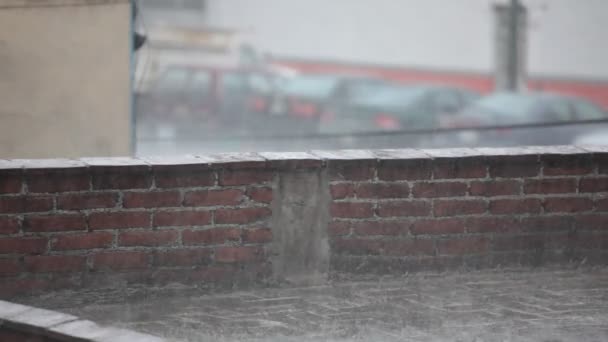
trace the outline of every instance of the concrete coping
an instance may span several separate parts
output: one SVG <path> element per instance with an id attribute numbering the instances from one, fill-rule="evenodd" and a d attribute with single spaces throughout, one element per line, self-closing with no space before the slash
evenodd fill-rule
<path id="1" fill-rule="evenodd" d="M 75 316 L 52 311 L 4 301 L 0 301 L 0 330 L 7 329 L 29 335 L 39 337 L 44 337 L 56 340 L 70 342 L 128 342 L 162 342 L 167 340 L 161 338 L 128 330 L 109 327 L 102 327 L 91 321 L 86 320 L 82 320 Z"/>
<path id="2" fill-rule="evenodd" d="M 402 160 L 460 158 L 560 155 L 601 154 L 608 153 L 608 146 L 530 146 L 528 147 L 498 148 L 464 148 L 442 149 L 392 149 L 370 150 L 347 150 L 325 151 L 315 150 L 307 152 L 267 152 L 229 153 L 202 155 L 131 157 L 97 158 L 65 159 L 26 159 L 0 160 L 0 170 L 31 169 L 51 169 L 84 168 L 157 167 L 189 166 L 212 167 L 251 168 L 270 166 L 275 167 L 319 167 L 328 162 L 386 161 Z"/>

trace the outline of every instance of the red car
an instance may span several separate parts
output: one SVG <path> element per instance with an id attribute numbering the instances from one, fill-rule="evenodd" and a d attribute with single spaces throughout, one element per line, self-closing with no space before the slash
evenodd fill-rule
<path id="1" fill-rule="evenodd" d="M 136 111 L 140 121 L 152 121 L 164 124 L 191 126 L 198 123 L 208 128 L 212 128 L 224 124 L 241 124 L 250 112 L 264 112 L 268 110 L 274 94 L 273 83 L 274 74 L 271 70 L 248 68 L 224 68 L 192 66 L 173 66 L 166 69 L 148 91 L 137 96 L 136 101 Z"/>

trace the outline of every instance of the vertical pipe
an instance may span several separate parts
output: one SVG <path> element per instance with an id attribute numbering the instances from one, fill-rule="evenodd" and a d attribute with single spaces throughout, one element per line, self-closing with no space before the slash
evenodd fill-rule
<path id="1" fill-rule="evenodd" d="M 130 123 L 131 127 L 130 132 L 131 139 L 130 140 L 130 150 L 131 156 L 134 156 L 136 152 L 136 114 L 135 91 L 134 87 L 135 83 L 135 68 L 136 64 L 135 45 L 135 23 L 136 19 L 135 12 L 135 0 L 132 0 L 131 2 L 129 19 L 130 17 L 129 32 L 129 61 L 130 69 L 129 67 L 130 78 L 129 76 L 130 84 L 130 94 L 129 98 L 130 106 Z"/>
<path id="2" fill-rule="evenodd" d="M 518 0 L 511 0 L 509 12 L 509 43 L 508 54 L 509 52 L 508 61 L 508 90 L 517 92 L 518 88 L 519 68 L 518 64 L 519 50 L 519 32 L 518 28 L 519 18 L 519 13 L 520 9 Z"/>

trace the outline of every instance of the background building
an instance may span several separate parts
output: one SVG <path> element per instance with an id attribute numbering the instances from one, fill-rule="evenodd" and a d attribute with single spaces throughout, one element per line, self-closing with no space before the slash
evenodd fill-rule
<path id="1" fill-rule="evenodd" d="M 31 158 L 129 155 L 132 150 L 131 92 L 130 88 L 131 40 L 130 32 L 131 8 L 129 0 L 49 0 L 45 1 L 1 0 L 0 5 L 0 158 Z"/>

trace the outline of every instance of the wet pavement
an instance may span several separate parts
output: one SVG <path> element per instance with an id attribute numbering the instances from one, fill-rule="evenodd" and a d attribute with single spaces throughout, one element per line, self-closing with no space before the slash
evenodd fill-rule
<path id="1" fill-rule="evenodd" d="M 588 268 L 576 270 L 536 269 L 500 271 L 495 270 L 466 273 L 419 274 L 395 278 L 342 279 L 325 286 L 302 288 L 278 288 L 215 294 L 177 285 L 159 289 L 137 288 L 53 293 L 37 298 L 21 299 L 24 303 L 58 310 L 102 323 L 167 337 L 171 340 L 198 341 L 460 341 L 464 342 L 509 341 L 540 341 L 544 342 L 573 341 L 608 341 L 608 268 Z"/>

